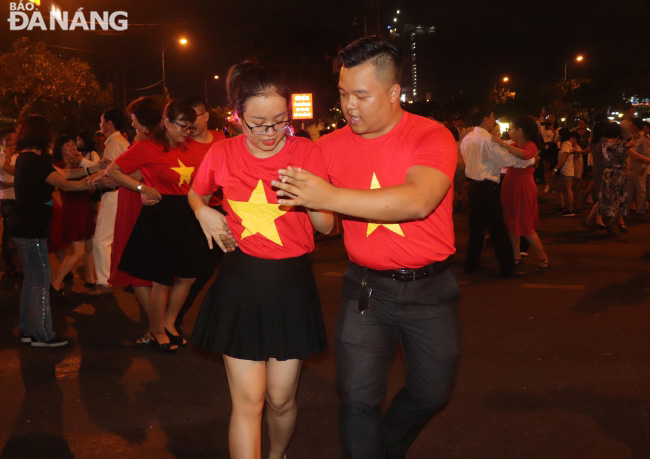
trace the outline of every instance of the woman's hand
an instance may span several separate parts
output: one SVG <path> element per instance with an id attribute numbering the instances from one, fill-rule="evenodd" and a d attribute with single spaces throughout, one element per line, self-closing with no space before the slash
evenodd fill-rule
<path id="1" fill-rule="evenodd" d="M 163 196 L 154 188 L 143 184 L 141 190 L 141 196 L 142 204 L 147 206 L 151 206 L 159 203 Z"/>
<path id="2" fill-rule="evenodd" d="M 207 206 L 203 205 L 194 213 L 199 222 L 210 247 L 212 250 L 214 240 L 224 253 L 231 252 L 237 247 L 237 243 L 230 230 L 227 225 L 226 217 L 218 211 Z"/>

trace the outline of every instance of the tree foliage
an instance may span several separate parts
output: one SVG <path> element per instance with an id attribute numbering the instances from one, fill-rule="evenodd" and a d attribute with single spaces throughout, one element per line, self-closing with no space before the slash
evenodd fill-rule
<path id="1" fill-rule="evenodd" d="M 47 50 L 43 42 L 31 42 L 24 39 L 14 43 L 10 52 L 0 55 L 0 111 L 3 117 L 19 120 L 29 114 L 39 114 L 45 116 L 51 123 L 56 133 L 74 133 L 81 129 L 96 129 L 101 111 L 112 104 L 112 87 L 102 89 L 87 63 L 75 58 L 65 60 Z"/>

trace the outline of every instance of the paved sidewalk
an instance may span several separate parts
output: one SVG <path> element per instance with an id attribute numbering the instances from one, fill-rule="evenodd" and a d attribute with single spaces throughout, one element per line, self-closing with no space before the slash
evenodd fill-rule
<path id="1" fill-rule="evenodd" d="M 451 404 L 425 428 L 407 458 L 650 458 L 650 222 L 629 220 L 629 232 L 613 238 L 583 228 L 579 218 L 554 217 L 548 195 L 541 195 L 542 213 L 540 234 L 550 256 L 550 268 L 545 275 L 535 275 L 531 253 L 522 268 L 529 274 L 521 279 L 501 280 L 492 273 L 468 276 L 459 271 L 463 335 L 461 367 Z M 61 349 L 36 349 L 21 344 L 17 338 L 18 290 L 3 278 L 0 286 L 0 458 L 188 458 L 226 458 L 230 403 L 223 364 L 218 356 L 189 347 L 171 355 L 160 354 L 151 347 L 132 344 L 142 332 L 141 317 L 135 298 L 118 287 L 113 295 L 96 298 L 80 293 L 82 282 L 77 274 L 65 304 L 55 306 L 55 329 L 71 339 L 71 344 Z M 288 455 L 290 459 L 332 459 L 340 457 L 337 430 L 338 399 L 335 388 L 333 351 L 305 362 L 299 390 L 299 424 Z M 318 242 L 313 258 L 331 345 L 346 256 L 339 238 Z M 458 255 L 455 262 L 460 267 L 467 238 L 467 217 L 456 215 Z M 402 383 L 403 361 L 397 356 L 390 376 L 389 397 L 396 393 Z M 187 331 L 191 331 L 198 307 L 188 313 Z M 483 254 L 488 265 L 496 266 L 490 247 Z"/>

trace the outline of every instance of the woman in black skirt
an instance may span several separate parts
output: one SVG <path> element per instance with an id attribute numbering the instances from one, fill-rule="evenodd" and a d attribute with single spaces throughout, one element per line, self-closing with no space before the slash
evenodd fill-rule
<path id="1" fill-rule="evenodd" d="M 145 195 L 147 203 L 142 209 L 123 252 L 118 268 L 133 277 L 153 281 L 149 302 L 152 345 L 162 352 L 172 352 L 188 343 L 175 327 L 174 322 L 191 286 L 207 259 L 208 246 L 187 202 L 187 194 L 196 171 L 205 154 L 206 148 L 202 144 L 187 139 L 194 130 L 193 124 L 196 118 L 196 110 L 181 100 L 172 100 L 165 108 L 161 122 L 153 131 L 150 138 L 135 143 L 108 167 L 107 174 L 122 186 Z M 130 176 L 136 170 L 140 171 L 143 178 L 141 182 Z"/>
<path id="2" fill-rule="evenodd" d="M 270 181 L 277 179 L 278 169 L 289 166 L 303 168 L 323 177 L 327 175 L 320 151 L 311 140 L 289 135 L 289 108 L 290 92 L 277 72 L 245 61 L 230 69 L 227 85 L 229 98 L 242 127 L 243 135 L 217 143 L 209 150 L 190 191 L 189 201 L 210 245 L 215 241 L 226 254 L 220 266 L 217 279 L 205 297 L 196 323 L 192 340 L 223 355 L 233 404 L 229 432 L 229 449 L 232 458 L 261 458 L 261 418 L 266 399 L 270 441 L 269 459 L 280 459 L 284 456 L 295 427 L 297 412 L 295 397 L 302 358 L 326 350 L 327 342 L 316 284 L 307 253 L 314 249 L 313 228 L 326 235 L 333 227 L 332 213 L 291 207 L 280 207 Z M 210 196 L 219 190 L 223 191 L 225 216 L 207 206 Z"/>

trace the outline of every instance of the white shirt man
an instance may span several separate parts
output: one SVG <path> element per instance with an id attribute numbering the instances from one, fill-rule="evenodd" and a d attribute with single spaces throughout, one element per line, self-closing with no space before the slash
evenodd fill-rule
<path id="1" fill-rule="evenodd" d="M 108 190 L 102 196 L 98 214 L 95 233 L 93 237 L 93 253 L 95 266 L 97 287 L 100 291 L 109 289 L 108 280 L 110 273 L 111 245 L 113 241 L 114 227 L 117 209 L 117 190 L 109 177 L 103 179 Z M 104 154 L 103 159 L 113 161 L 129 148 L 129 142 L 121 135 L 120 130 L 124 122 L 124 115 L 116 109 L 109 109 L 102 114 L 100 120 L 100 129 L 106 137 Z"/>

